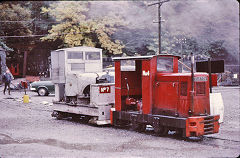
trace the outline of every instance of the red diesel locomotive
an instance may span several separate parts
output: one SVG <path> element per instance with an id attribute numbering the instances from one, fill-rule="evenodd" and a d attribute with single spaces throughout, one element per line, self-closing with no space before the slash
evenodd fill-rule
<path id="1" fill-rule="evenodd" d="M 219 115 L 210 115 L 209 86 L 208 73 L 178 73 L 178 56 L 168 55 L 157 55 L 155 56 L 123 57 L 114 58 L 115 64 L 115 108 L 112 108 L 110 117 L 112 125 L 118 126 L 125 125 L 131 125 L 134 129 L 142 131 L 146 129 L 146 125 L 151 125 L 156 133 L 164 135 L 168 133 L 169 130 L 173 130 L 180 134 L 183 137 L 197 137 L 209 134 L 218 133 L 219 129 Z M 123 63 L 133 63 L 133 66 L 128 69 L 124 69 Z"/>

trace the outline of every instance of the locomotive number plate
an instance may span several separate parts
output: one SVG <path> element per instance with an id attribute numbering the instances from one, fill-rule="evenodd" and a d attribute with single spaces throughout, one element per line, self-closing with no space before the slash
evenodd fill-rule
<path id="1" fill-rule="evenodd" d="M 205 76 L 197 76 L 199 77 L 194 77 L 194 81 L 196 82 L 201 81 L 207 81 L 207 77 Z"/>
<path id="2" fill-rule="evenodd" d="M 110 93 L 111 91 L 111 87 L 109 86 L 100 86 L 99 88 L 99 92 L 102 93 Z"/>

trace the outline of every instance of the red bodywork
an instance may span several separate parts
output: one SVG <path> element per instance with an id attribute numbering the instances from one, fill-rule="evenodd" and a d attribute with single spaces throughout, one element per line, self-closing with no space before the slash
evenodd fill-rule
<path id="1" fill-rule="evenodd" d="M 117 112 L 126 111 L 138 111 L 139 107 L 134 109 L 132 106 L 135 102 L 141 101 L 141 115 L 156 115 L 173 116 L 177 118 L 184 118 L 185 122 L 185 137 L 194 136 L 198 136 L 213 133 L 217 133 L 219 128 L 218 122 L 219 116 L 214 116 L 212 121 L 214 125 L 207 134 L 206 127 L 208 127 L 203 118 L 207 119 L 210 114 L 209 91 L 208 73 L 194 73 L 194 105 L 191 107 L 191 73 L 178 73 L 178 56 L 166 55 L 159 55 L 157 56 L 123 58 L 115 61 L 115 108 Z M 135 60 L 135 71 L 121 71 L 121 60 Z M 164 59 L 172 62 L 172 66 L 169 71 L 161 71 L 161 63 L 164 67 L 169 65 L 164 63 Z M 188 112 L 192 110 L 192 114 Z"/>
<path id="2" fill-rule="evenodd" d="M 12 63 L 9 69 L 13 76 L 19 76 L 20 74 L 19 68 L 19 64 L 15 64 L 14 66 Z"/>
<path id="3" fill-rule="evenodd" d="M 217 74 L 211 74 L 212 76 L 212 86 L 217 86 Z"/>

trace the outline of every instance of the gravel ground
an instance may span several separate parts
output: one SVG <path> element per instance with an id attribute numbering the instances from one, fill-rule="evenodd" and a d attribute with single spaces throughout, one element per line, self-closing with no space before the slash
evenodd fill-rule
<path id="1" fill-rule="evenodd" d="M 239 156 L 240 146 L 240 133 L 239 116 L 240 112 L 239 103 L 239 87 L 218 87 L 213 89 L 214 92 L 221 92 L 225 106 L 224 121 L 220 128 L 220 132 L 217 134 L 205 136 L 202 141 L 187 141 L 172 135 L 165 137 L 158 137 L 150 130 L 144 133 L 140 133 L 127 129 L 120 129 L 109 126 L 97 127 L 93 125 L 83 123 L 69 120 L 57 120 L 51 117 L 52 110 L 52 106 L 51 102 L 54 96 L 39 97 L 35 92 L 27 92 L 30 97 L 31 102 L 27 104 L 22 103 L 23 91 L 13 91 L 11 96 L 1 94 L 4 87 L 0 87 L 0 158 L 11 157 L 80 157 L 121 158 L 164 157 L 235 157 Z"/>

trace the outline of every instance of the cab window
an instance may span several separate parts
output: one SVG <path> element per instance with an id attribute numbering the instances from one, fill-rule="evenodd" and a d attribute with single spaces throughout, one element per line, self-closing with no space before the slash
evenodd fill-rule
<path id="1" fill-rule="evenodd" d="M 69 51 L 67 52 L 68 58 L 69 59 L 83 59 L 83 52 L 77 51 Z"/>
<path id="2" fill-rule="evenodd" d="M 121 71 L 136 71 L 136 67 L 135 60 L 123 60 L 119 61 L 121 62 Z"/>
<path id="3" fill-rule="evenodd" d="M 160 72 L 173 72 L 173 57 L 164 57 L 158 56 L 157 61 L 157 71 Z"/>
<path id="4" fill-rule="evenodd" d="M 85 60 L 100 60 L 100 52 L 85 52 Z"/>

